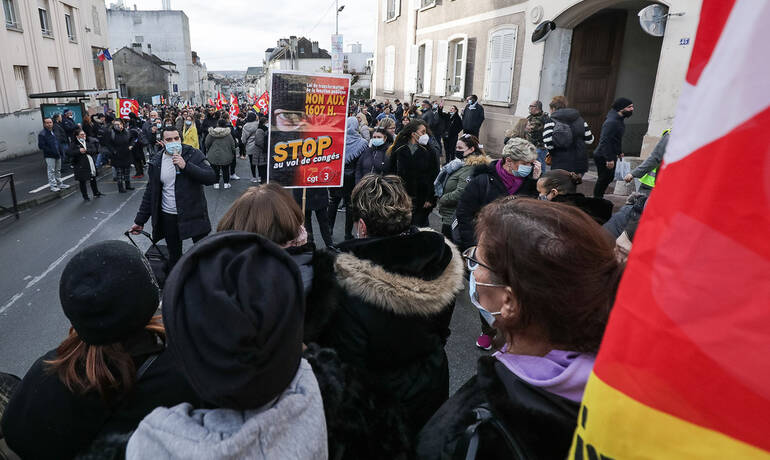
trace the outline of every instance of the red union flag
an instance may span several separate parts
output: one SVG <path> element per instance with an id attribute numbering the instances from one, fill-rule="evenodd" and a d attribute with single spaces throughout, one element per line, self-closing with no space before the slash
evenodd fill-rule
<path id="1" fill-rule="evenodd" d="M 697 36 L 660 178 L 644 213 L 595 366 L 586 389 L 570 458 L 715 458 L 770 458 L 770 238 L 770 143 L 767 138 L 770 121 L 770 60 L 756 57 L 770 54 L 765 28 L 770 24 L 770 2 L 743 0 L 703 0 Z M 751 165 L 734 194 L 724 188 L 738 156 L 742 165 Z"/>
<path id="2" fill-rule="evenodd" d="M 269 94 L 266 90 L 256 101 L 255 105 L 258 107 L 258 111 L 262 112 L 263 113 L 267 113 L 269 108 Z"/>
<path id="3" fill-rule="evenodd" d="M 133 99 L 118 98 L 118 109 L 119 117 L 124 119 L 128 119 L 131 112 L 138 116 L 139 114 L 139 102 Z"/>

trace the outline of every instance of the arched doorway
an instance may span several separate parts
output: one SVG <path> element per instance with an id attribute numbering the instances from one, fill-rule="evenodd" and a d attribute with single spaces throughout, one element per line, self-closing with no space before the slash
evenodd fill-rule
<path id="1" fill-rule="evenodd" d="M 639 10 L 656 2 L 644 0 L 625 0 L 610 2 L 581 2 L 554 18 L 558 28 L 546 42 L 540 93 L 540 97 L 546 105 L 554 95 L 564 94 L 572 107 L 579 110 L 593 131 L 598 142 L 601 126 L 614 100 L 621 96 L 630 98 L 635 104 L 635 115 L 626 121 L 626 133 L 623 140 L 623 152 L 633 155 L 639 155 L 648 123 L 663 39 L 646 34 L 639 25 L 637 14 Z"/>

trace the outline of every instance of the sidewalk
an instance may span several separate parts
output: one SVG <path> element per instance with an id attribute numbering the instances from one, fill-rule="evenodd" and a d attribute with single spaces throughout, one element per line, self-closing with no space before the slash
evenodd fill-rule
<path id="1" fill-rule="evenodd" d="M 62 169 L 62 178 L 64 183 L 71 186 L 58 192 L 53 192 L 49 189 L 45 161 L 42 153 L 38 152 L 11 159 L 0 161 L 0 175 L 13 172 L 19 211 L 37 206 L 58 198 L 62 198 L 74 193 L 79 193 L 78 183 L 74 180 L 72 168 Z M 9 209 L 12 205 L 12 197 L 9 183 L 0 192 L 0 205 Z M 99 171 L 99 179 L 110 173 L 110 169 L 102 167 Z M 0 211 L 0 217 L 8 215 L 8 212 Z"/>

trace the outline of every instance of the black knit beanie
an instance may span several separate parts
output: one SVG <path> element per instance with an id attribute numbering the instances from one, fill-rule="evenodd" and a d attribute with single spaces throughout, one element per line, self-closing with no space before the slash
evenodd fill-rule
<path id="1" fill-rule="evenodd" d="M 166 281 L 163 299 L 163 315 L 169 347 L 180 363 L 189 382 L 203 400 L 218 407 L 243 410 L 259 408 L 281 394 L 292 381 L 299 366 L 302 350 L 304 304 L 301 275 L 295 262 L 281 247 L 254 233 L 230 231 L 215 234 L 198 243 L 179 260 Z"/>
<path id="2" fill-rule="evenodd" d="M 614 101 L 612 105 L 612 109 L 615 111 L 619 111 L 632 104 L 633 102 L 629 99 L 624 97 L 620 97 Z"/>
<path id="3" fill-rule="evenodd" d="M 147 261 L 137 248 L 126 242 L 112 240 L 98 243 L 84 249 L 75 255 L 65 266 L 60 280 L 59 293 L 62 308 L 81 340 L 90 345 L 101 345 L 119 342 L 144 328 L 148 323 L 159 306 L 159 289 Z"/>

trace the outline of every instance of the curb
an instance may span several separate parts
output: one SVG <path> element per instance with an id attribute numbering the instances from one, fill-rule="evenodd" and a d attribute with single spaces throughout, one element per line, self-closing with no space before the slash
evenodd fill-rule
<path id="1" fill-rule="evenodd" d="M 31 198 L 24 200 L 18 202 L 18 209 L 19 213 L 47 203 L 57 199 L 62 199 L 79 192 L 79 188 L 73 184 L 70 188 L 63 191 L 49 193 L 38 198 Z M 111 176 L 111 169 L 100 176 L 97 176 L 97 183 L 106 177 Z M 4 218 L 8 216 L 13 216 L 13 212 L 0 211 L 0 218 Z"/>

